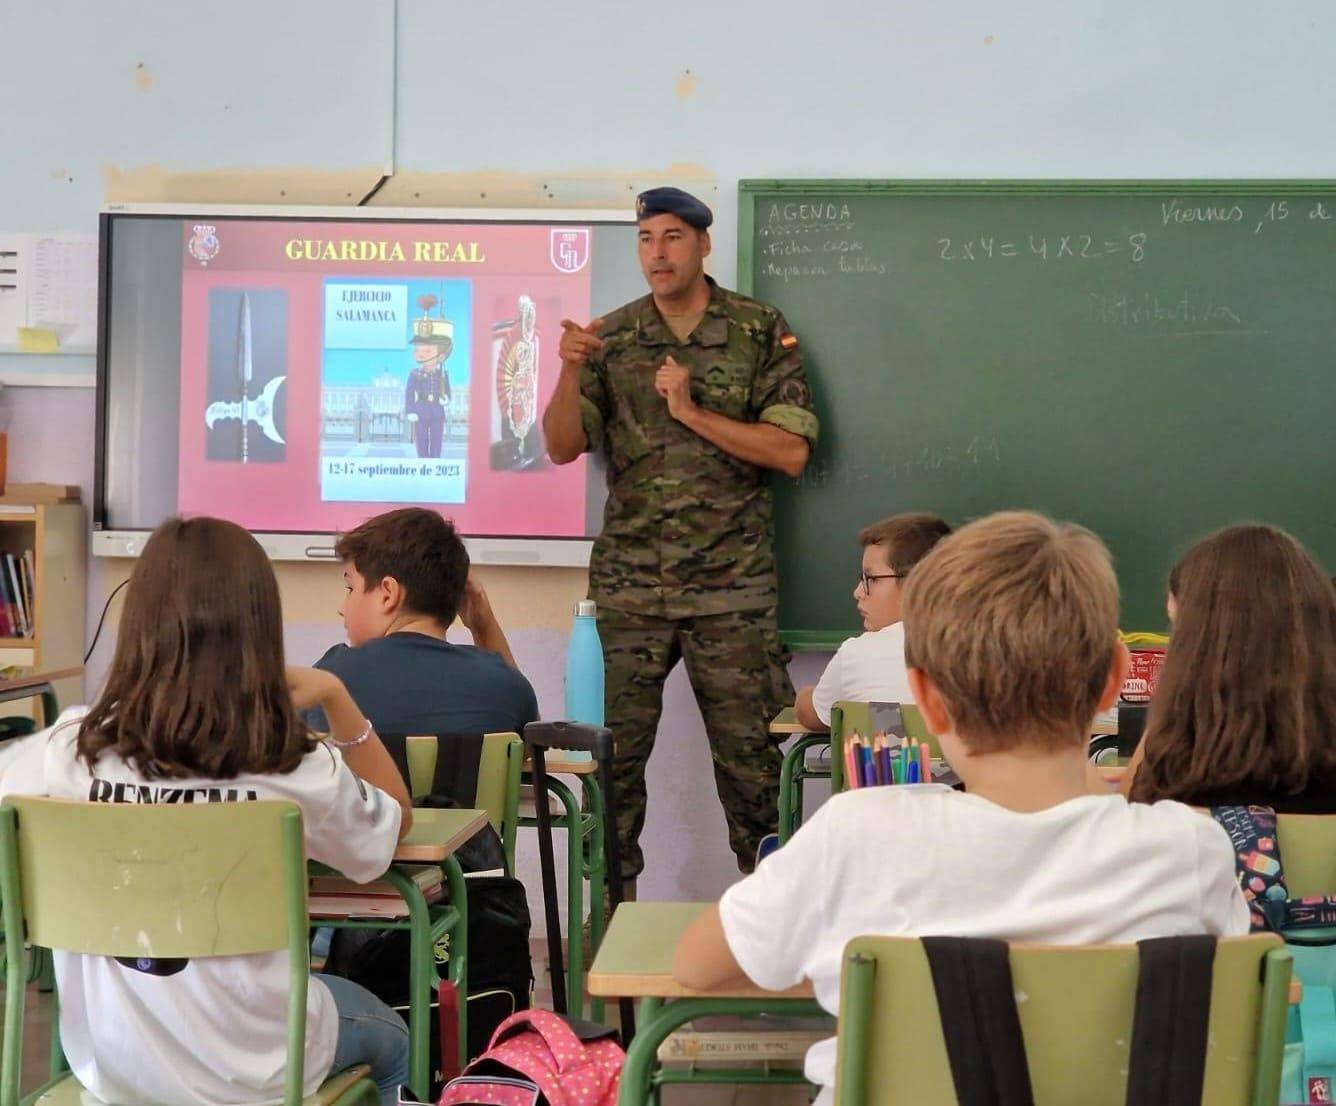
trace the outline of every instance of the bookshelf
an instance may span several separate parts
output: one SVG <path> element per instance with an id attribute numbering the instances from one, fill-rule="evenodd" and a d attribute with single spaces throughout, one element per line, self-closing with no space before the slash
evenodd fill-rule
<path id="1" fill-rule="evenodd" d="M 86 582 L 86 530 L 83 507 L 78 501 L 78 489 L 55 485 L 10 485 L 0 500 L 0 571 L 8 571 L 3 554 L 11 554 L 18 562 L 30 550 L 34 570 L 31 585 L 31 627 L 27 634 L 0 635 L 0 665 L 37 672 L 79 668 L 82 663 L 85 624 Z M 53 685 L 62 708 L 83 701 L 82 676 L 59 680 Z M 54 720 L 41 719 L 37 700 L 3 704 L 0 715 L 35 714 L 40 725 Z"/>

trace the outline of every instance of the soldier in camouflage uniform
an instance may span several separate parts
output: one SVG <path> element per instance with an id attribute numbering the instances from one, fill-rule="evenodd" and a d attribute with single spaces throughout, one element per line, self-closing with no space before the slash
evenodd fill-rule
<path id="1" fill-rule="evenodd" d="M 645 816 L 645 770 L 661 716 L 663 682 L 679 658 L 683 659 L 711 741 L 716 782 L 739 867 L 750 871 L 760 839 L 775 828 L 781 756 L 767 735 L 767 721 L 794 699 L 777 627 L 777 590 L 768 468 L 799 475 L 815 442 L 817 426 L 796 340 L 778 310 L 719 287 L 703 273 L 711 215 L 705 205 L 677 189 L 654 189 L 639 197 L 640 257 L 652 293 L 583 328 L 564 322 L 561 380 L 544 416 L 544 431 L 552 460 L 565 464 L 587 449 L 607 454 L 609 491 L 603 530 L 595 544 L 590 567 L 590 596 L 596 600 L 606 668 L 606 722 L 615 737 L 618 822 L 624 880 L 632 880 L 644 867 L 638 840 Z"/>

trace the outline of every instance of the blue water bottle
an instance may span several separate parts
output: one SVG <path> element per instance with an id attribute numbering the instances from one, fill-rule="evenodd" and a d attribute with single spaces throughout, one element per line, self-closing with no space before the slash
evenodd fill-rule
<path id="1" fill-rule="evenodd" d="M 576 602 L 574 622 L 567 657 L 565 680 L 565 715 L 567 720 L 599 726 L 604 725 L 604 661 L 602 648 L 596 625 L 596 604 L 588 599 Z"/>

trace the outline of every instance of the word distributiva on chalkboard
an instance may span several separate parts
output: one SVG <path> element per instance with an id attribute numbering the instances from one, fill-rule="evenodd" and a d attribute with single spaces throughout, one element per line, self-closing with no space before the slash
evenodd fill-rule
<path id="1" fill-rule="evenodd" d="M 743 182 L 740 191 L 739 283 L 742 290 L 782 309 L 802 345 L 822 424 L 822 442 L 799 482 L 776 482 L 782 625 L 794 643 L 829 644 L 857 630 L 851 599 L 859 526 L 906 509 L 934 511 L 957 523 L 1005 508 L 1032 508 L 1089 526 L 1109 544 L 1118 565 L 1126 629 L 1162 629 L 1166 575 L 1174 560 L 1195 537 L 1238 520 L 1258 519 L 1288 528 L 1336 570 L 1336 187 L 1333 182 Z"/>

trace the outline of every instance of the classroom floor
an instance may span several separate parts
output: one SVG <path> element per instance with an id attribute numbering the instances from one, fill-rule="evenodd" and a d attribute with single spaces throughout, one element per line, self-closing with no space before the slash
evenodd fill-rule
<path id="1" fill-rule="evenodd" d="M 663 1089 L 662 1106 L 807 1106 L 811 1095 L 805 1087 L 765 1088 L 759 1087 L 694 1086 L 670 1086 Z M 53 1003 L 50 995 L 39 994 L 35 986 L 30 986 L 26 998 L 22 1085 L 26 1090 L 39 1086 L 48 1076 L 50 1029 Z M 541 983 L 535 992 L 535 1003 L 540 1006 L 550 1005 L 550 992 L 541 982 L 545 976 L 546 945 L 540 938 L 532 942 L 533 964 Z M 0 1002 L 3 998 L 3 988 L 0 988 Z"/>

